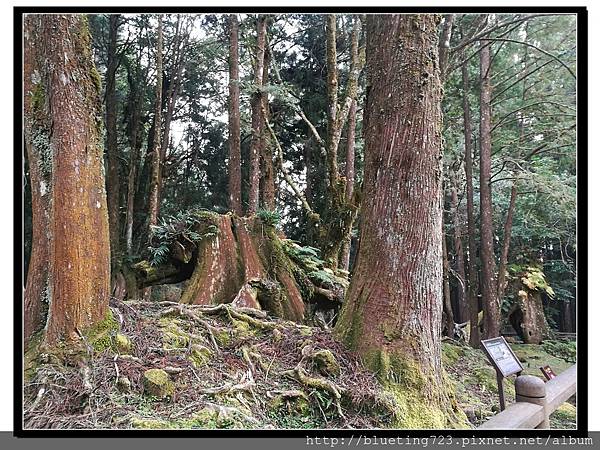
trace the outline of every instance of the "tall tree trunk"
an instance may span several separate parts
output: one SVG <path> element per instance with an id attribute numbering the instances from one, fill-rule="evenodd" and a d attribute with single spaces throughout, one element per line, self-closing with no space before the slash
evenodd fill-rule
<path id="1" fill-rule="evenodd" d="M 492 198 L 491 187 L 491 111 L 490 48 L 489 44 L 483 44 L 480 53 L 480 80 L 481 84 L 480 91 L 480 222 L 481 244 L 481 287 L 484 311 L 484 337 L 488 339 L 498 336 L 500 332 L 500 307 L 498 302 L 496 285 L 493 234 Z"/>
<path id="2" fill-rule="evenodd" d="M 82 15 L 43 15 L 26 15 L 25 22 L 25 137 L 33 165 L 37 163 L 44 176 L 39 178 L 39 173 L 32 173 L 33 195 L 43 197 L 33 200 L 36 205 L 49 206 L 39 218 L 40 208 L 34 207 L 35 221 L 39 233 L 45 233 L 46 239 L 34 239 L 37 254 L 32 257 L 26 297 L 26 317 L 32 313 L 32 320 L 26 332 L 30 335 L 39 325 L 40 309 L 27 302 L 28 295 L 35 293 L 46 302 L 48 311 L 45 330 L 45 344 L 52 346 L 64 339 L 73 340 L 79 339 L 79 331 L 84 332 L 107 316 L 110 281 L 110 246 L 106 194 L 103 173 L 103 149 L 100 130 L 100 78 L 94 66 L 90 45 L 90 37 L 86 18 Z M 43 278 L 38 277 L 40 272 L 45 273 Z"/>
<path id="3" fill-rule="evenodd" d="M 165 99 L 166 109 L 164 116 L 163 132 L 160 149 L 160 163 L 158 193 L 158 203 L 160 204 L 162 198 L 164 179 L 168 177 L 167 170 L 167 152 L 170 142 L 170 132 L 171 124 L 179 95 L 180 88 L 185 59 L 185 53 L 189 38 L 189 32 L 182 37 L 182 19 L 180 14 L 176 24 L 176 30 L 174 38 L 173 62 L 169 76 L 169 81 Z"/>
<path id="4" fill-rule="evenodd" d="M 119 59 L 117 55 L 117 43 L 120 15 L 116 14 L 110 14 L 109 20 L 108 56 L 106 78 L 106 148 L 108 167 L 106 181 L 111 251 L 111 264 L 113 272 L 113 278 L 119 261 L 120 243 L 120 191 L 119 160 L 117 142 L 117 110 L 116 87 L 116 74 L 119 64 Z"/>
<path id="5" fill-rule="evenodd" d="M 126 229 L 125 236 L 127 255 L 131 256 L 133 251 L 133 228 L 134 222 L 136 183 L 138 176 L 138 170 L 142 138 L 140 135 L 141 127 L 141 116 L 143 104 L 142 98 L 143 92 L 139 85 L 140 81 L 139 76 L 139 69 L 129 68 L 128 75 L 129 90 L 128 107 L 129 116 L 128 119 L 128 136 L 130 151 L 130 156 L 128 178 L 127 205 L 126 218 Z"/>
<path id="6" fill-rule="evenodd" d="M 236 13 L 229 15 L 229 30 L 230 34 L 229 49 L 229 152 L 229 209 L 239 216 L 243 215 L 241 199 L 241 161 L 240 138 L 240 108 L 239 63 L 239 25 Z"/>
<path id="7" fill-rule="evenodd" d="M 327 115 L 327 155 L 329 178 L 330 196 L 333 196 L 332 190 L 336 188 L 338 175 L 337 162 L 337 153 L 338 143 L 335 138 L 338 125 L 337 109 L 338 111 L 338 96 L 337 92 L 338 88 L 337 63 L 336 37 L 337 19 L 336 14 L 328 14 L 326 17 L 326 49 L 327 71 L 327 94 L 328 98 Z"/>
<path id="8" fill-rule="evenodd" d="M 455 275 L 457 279 L 457 308 L 458 321 L 462 323 L 468 320 L 468 306 L 466 303 L 466 292 L 465 267 L 462 238 L 462 226 L 459 208 L 458 193 L 458 177 L 455 171 L 452 175 L 451 198 L 451 212 L 453 220 L 453 234 L 455 270 Z"/>
<path id="9" fill-rule="evenodd" d="M 450 401 L 444 385 L 441 360 L 442 272 L 441 138 L 441 86 L 438 67 L 437 28 L 439 17 L 434 15 L 391 15 L 369 15 L 367 19 L 367 48 L 368 86 L 365 119 L 365 155 L 364 196 L 370 200 L 361 207 L 361 238 L 356 264 L 346 301 L 335 329 L 336 335 L 348 346 L 362 355 L 365 363 L 379 375 L 403 406 L 398 426 L 443 428 L 447 425 L 457 404 Z M 419 410 L 420 420 L 410 421 Z"/>
<path id="10" fill-rule="evenodd" d="M 463 97 L 463 122 L 465 146 L 465 160 L 464 164 L 465 168 L 467 208 L 467 224 L 468 246 L 467 253 L 468 257 L 467 262 L 467 300 L 469 312 L 470 328 L 470 345 L 474 348 L 479 348 L 480 344 L 480 334 L 478 322 L 479 308 L 477 274 L 477 250 L 475 237 L 476 231 L 474 207 L 473 178 L 473 152 L 471 111 L 468 97 L 469 89 L 468 67 L 465 63 L 462 67 Z"/>
<path id="11" fill-rule="evenodd" d="M 451 301 L 451 297 L 449 277 L 449 263 L 446 238 L 443 225 L 442 227 L 442 245 L 443 267 L 443 309 L 445 317 L 445 321 L 446 335 L 452 338 L 454 334 L 455 321 Z"/>
<path id="12" fill-rule="evenodd" d="M 350 202 L 354 194 L 355 162 L 355 135 L 356 123 L 357 103 L 356 99 L 352 99 L 348 119 L 346 158 L 345 168 L 346 184 L 346 201 Z M 342 270 L 349 271 L 351 243 L 351 232 L 345 239 L 342 247 L 340 259 Z"/>
<path id="13" fill-rule="evenodd" d="M 261 137 L 261 131 L 263 122 L 263 118 L 261 110 L 261 102 L 262 98 L 261 91 L 263 75 L 265 47 L 266 33 L 266 17 L 263 15 L 259 15 L 257 21 L 257 41 L 256 60 L 253 79 L 254 87 L 251 100 L 252 120 L 252 134 L 250 146 L 250 172 L 249 177 L 248 214 L 253 214 L 257 211 L 259 202 L 260 171 Z"/>
<path id="14" fill-rule="evenodd" d="M 346 193 L 345 199 L 346 203 L 351 203 L 354 195 L 355 171 L 355 143 L 358 85 L 359 55 L 359 43 L 361 24 L 359 17 L 355 17 L 351 41 L 351 71 L 356 73 L 356 81 L 355 92 L 350 94 L 350 106 L 348 114 L 347 135 L 346 156 L 345 169 L 346 185 L 345 189 Z M 342 246 L 340 258 L 341 265 L 343 270 L 348 271 L 350 263 L 350 254 L 352 238 L 352 224 L 345 238 Z"/>
<path id="15" fill-rule="evenodd" d="M 444 21 L 439 44 L 440 77 L 443 83 L 446 79 L 447 74 L 446 74 L 448 63 L 449 58 L 450 42 L 452 34 L 452 30 L 455 14 L 445 14 L 444 17 Z"/>
<path id="16" fill-rule="evenodd" d="M 24 85 L 25 99 L 25 114 L 26 120 L 25 129 L 26 149 L 28 153 L 32 201 L 32 249 L 28 268 L 27 279 L 24 295 L 24 337 L 25 345 L 28 345 L 33 335 L 43 328 L 48 308 L 50 273 L 47 266 L 50 248 L 49 224 L 50 202 L 50 179 L 51 161 L 45 160 L 48 156 L 43 153 L 43 149 L 31 142 L 32 137 L 38 127 L 46 129 L 45 117 L 35 117 L 40 111 L 34 112 L 31 99 L 27 97 L 27 93 L 34 92 L 31 77 L 33 72 L 31 59 L 33 55 L 28 47 L 24 55 L 25 75 Z M 25 45 L 31 45 L 27 41 Z"/>
<path id="17" fill-rule="evenodd" d="M 152 167 L 149 206 L 149 233 L 152 233 L 152 228 L 157 222 L 159 211 L 159 190 L 161 163 L 161 135 L 162 121 L 161 117 L 162 113 L 162 86 L 163 78 L 162 74 L 163 70 L 163 36 L 162 21 L 163 17 L 159 13 L 158 18 L 156 58 L 156 79 L 154 117 L 154 127 L 152 153 Z"/>
<path id="18" fill-rule="evenodd" d="M 498 280 L 497 291 L 498 301 L 501 302 L 504 296 L 507 283 L 506 278 L 506 268 L 508 261 L 508 257 L 510 246 L 513 220 L 515 211 L 517 194 L 518 194 L 516 182 L 513 182 L 511 189 L 511 194 L 503 231 L 504 231 L 503 243 L 499 265 L 498 272 Z"/>
<path id="19" fill-rule="evenodd" d="M 270 140 L 269 132 L 266 126 L 263 126 L 261 130 L 261 142 L 260 146 L 261 152 L 262 174 L 261 179 L 262 207 L 267 210 L 275 210 L 275 174 L 273 162 L 273 155 Z M 264 66 L 262 78 L 262 87 L 268 85 L 269 81 L 269 67 L 271 55 L 268 44 L 268 40 L 266 39 L 265 47 Z M 270 121 L 270 114 L 268 96 L 268 92 L 263 91 L 261 95 L 262 109 L 265 113 L 264 121 Z"/>
<path id="20" fill-rule="evenodd" d="M 359 18 L 355 16 L 351 41 L 351 62 L 345 96 L 342 104 L 338 106 L 338 85 L 336 43 L 336 15 L 328 15 L 326 19 L 327 41 L 327 88 L 328 98 L 327 137 L 326 144 L 328 176 L 328 186 L 326 204 L 326 209 L 320 221 L 320 244 L 323 259 L 335 269 L 337 269 L 343 245 L 350 237 L 358 206 L 358 198 L 354 195 L 350 198 L 345 194 L 346 183 L 339 173 L 337 161 L 338 149 L 343 129 L 353 102 L 357 99 L 358 85 L 358 79 L 361 69 L 358 45 L 361 29 L 361 23 Z"/>

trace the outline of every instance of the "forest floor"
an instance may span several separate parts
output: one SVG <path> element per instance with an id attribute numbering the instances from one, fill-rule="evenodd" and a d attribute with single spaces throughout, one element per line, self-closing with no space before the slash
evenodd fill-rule
<path id="1" fill-rule="evenodd" d="M 25 358 L 24 428 L 156 429 L 231 428 L 282 429 L 355 428 L 368 429 L 389 427 L 398 411 L 393 398 L 384 391 L 374 374 L 363 368 L 358 358 L 333 339 L 329 331 L 268 318 L 260 311 L 249 309 L 234 309 L 227 306 L 191 306 L 168 302 L 112 302 L 112 316 L 99 327 L 83 335 L 83 343 L 78 350 L 54 354 L 29 352 Z M 457 401 L 475 427 L 494 414 L 497 398 L 495 374 L 481 351 L 459 344 L 445 341 L 443 351 L 445 367 L 456 386 Z M 539 375 L 539 366 L 549 364 L 557 374 L 572 364 L 564 359 L 551 355 L 540 346 L 514 344 L 513 348 L 526 367 L 526 373 Z M 575 424 L 575 406 L 567 403 L 552 416 L 552 428 L 573 428 Z M 507 399 L 514 399 L 514 386 L 510 380 L 507 387 Z M 557 347 L 545 347 L 558 355 Z"/>

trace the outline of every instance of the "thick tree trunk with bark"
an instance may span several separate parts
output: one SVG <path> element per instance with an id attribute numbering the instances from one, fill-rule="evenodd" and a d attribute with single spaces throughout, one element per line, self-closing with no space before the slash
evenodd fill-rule
<path id="1" fill-rule="evenodd" d="M 120 14 L 110 14 L 109 20 L 108 56 L 106 78 L 106 149 L 108 165 L 106 184 L 109 220 L 111 252 L 111 265 L 114 272 L 119 262 L 120 246 L 120 192 L 119 159 L 117 143 L 117 109 L 116 86 L 116 74 L 119 64 L 119 59 L 117 53 L 117 41 L 120 22 Z"/>
<path id="2" fill-rule="evenodd" d="M 484 337 L 487 339 L 499 336 L 500 330 L 500 307 L 497 296 L 497 286 L 496 282 L 493 235 L 493 221 L 491 183 L 491 101 L 490 46 L 484 43 L 480 51 L 480 134 L 480 206 L 481 250 L 481 288 L 484 311 Z"/>
<path id="3" fill-rule="evenodd" d="M 450 400 L 445 386 L 441 361 L 442 274 L 441 135 L 441 87 L 438 64 L 437 29 L 440 17 L 433 15 L 368 15 L 367 22 L 367 48 L 368 86 L 365 119 L 365 158 L 364 197 L 370 200 L 362 205 L 360 246 L 349 291 L 335 330 L 338 337 L 352 349 L 358 351 L 366 364 L 386 382 L 403 410 L 397 426 L 442 428 L 448 425 L 457 410 L 456 403 Z M 413 415 L 421 414 L 419 419 L 411 421 Z"/>
<path id="4" fill-rule="evenodd" d="M 25 75 L 24 85 L 25 99 L 25 115 L 26 119 L 25 130 L 26 147 L 30 166 L 29 174 L 30 178 L 32 198 L 32 247 L 24 296 L 24 341 L 27 346 L 32 336 L 44 327 L 48 306 L 49 279 L 48 262 L 50 247 L 49 225 L 50 203 L 50 184 L 51 167 L 43 149 L 30 142 L 38 126 L 44 130 L 48 129 L 47 116 L 33 109 L 31 98 L 27 99 L 27 92 L 33 92 L 31 76 L 26 76 L 33 74 L 31 58 L 35 58 L 34 52 L 27 48 L 24 55 Z"/>
<path id="5" fill-rule="evenodd" d="M 25 135 L 32 165 L 37 164 L 43 175 L 32 173 L 32 184 L 35 180 L 34 201 L 34 220 L 46 239 L 34 239 L 35 250 L 30 265 L 30 278 L 27 285 L 25 317 L 32 317 L 25 334 L 29 335 L 39 327 L 40 311 L 48 309 L 44 340 L 50 347 L 62 340 L 78 340 L 80 334 L 104 319 L 107 314 L 110 283 L 110 246 L 106 194 L 103 173 L 103 149 L 100 130 L 100 78 L 94 66 L 90 46 L 90 37 L 86 19 L 81 15 L 28 15 L 25 20 Z M 33 294 L 39 295 L 38 300 L 47 303 L 43 307 L 26 302 Z M 45 212 L 36 206 L 45 207 Z"/>
<path id="6" fill-rule="evenodd" d="M 229 187 L 229 209 L 239 216 L 243 215 L 241 199 L 241 161 L 240 138 L 240 107 L 239 62 L 239 25 L 236 13 L 229 16 L 229 31 L 230 35 L 229 48 Z"/>
<path id="7" fill-rule="evenodd" d="M 149 205 L 149 233 L 152 233 L 152 226 L 156 225 L 158 219 L 159 209 L 159 191 L 161 163 L 161 147 L 162 111 L 163 53 L 163 42 L 162 15 L 158 15 L 158 20 L 156 58 L 156 80 L 155 95 L 154 118 L 154 125 L 152 147 L 152 166 Z"/>
<path id="8" fill-rule="evenodd" d="M 266 35 L 266 17 L 263 15 L 259 15 L 257 21 L 257 42 L 256 57 L 253 80 L 254 88 L 251 99 L 252 121 L 252 134 L 250 146 L 250 164 L 248 206 L 247 213 L 251 215 L 257 212 L 259 204 L 260 171 L 261 139 L 261 131 L 263 127 L 262 100 L 261 90 L 263 77 L 264 62 Z"/>
<path id="9" fill-rule="evenodd" d="M 474 207 L 473 178 L 473 158 L 472 125 L 471 112 L 468 97 L 470 86 L 469 87 L 468 69 L 465 63 L 462 67 L 463 97 L 463 116 L 465 148 L 465 160 L 464 160 L 466 184 L 467 210 L 467 224 L 468 246 L 467 253 L 468 257 L 467 262 L 467 300 L 469 313 L 470 329 L 470 345 L 474 348 L 480 348 L 480 332 L 478 322 L 479 307 L 477 273 L 477 250 L 475 237 L 476 231 Z"/>

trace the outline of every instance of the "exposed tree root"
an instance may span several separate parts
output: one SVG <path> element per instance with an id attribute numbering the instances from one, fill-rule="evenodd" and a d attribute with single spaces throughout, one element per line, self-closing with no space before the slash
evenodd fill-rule
<path id="1" fill-rule="evenodd" d="M 94 350 L 86 366 L 60 366 L 54 361 L 40 365 L 25 389 L 25 427 L 30 428 L 274 428 L 304 427 L 311 422 L 316 427 L 337 427 L 369 428 L 384 426 L 389 415 L 377 407 L 378 385 L 374 375 L 362 369 L 359 362 L 326 332 L 292 322 L 266 318 L 264 311 L 239 308 L 228 304 L 195 306 L 162 302 L 114 302 L 111 307 L 117 309 L 123 319 L 119 332 L 131 340 L 131 355 L 119 354 L 111 344 L 101 351 Z M 144 373 L 150 369 L 162 369 L 176 387 L 169 401 L 154 400 L 146 395 L 143 384 Z M 342 369 L 335 379 L 321 376 L 309 355 L 324 349 L 330 349 Z M 218 347 L 211 347 L 211 333 Z M 290 383 L 299 383 L 295 390 Z"/>

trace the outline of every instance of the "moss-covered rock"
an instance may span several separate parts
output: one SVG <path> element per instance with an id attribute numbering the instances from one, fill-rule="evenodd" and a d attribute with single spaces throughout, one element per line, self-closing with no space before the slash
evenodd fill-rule
<path id="1" fill-rule="evenodd" d="M 181 327 L 183 325 L 181 320 L 173 317 L 164 317 L 159 320 L 159 324 L 162 334 L 163 347 L 166 349 L 187 348 L 189 344 L 189 335 L 183 331 Z"/>
<path id="2" fill-rule="evenodd" d="M 338 376 L 340 372 L 340 366 L 338 362 L 333 354 L 330 350 L 319 350 L 311 354 L 311 358 L 314 364 L 317 369 L 322 375 L 329 376 Z"/>
<path id="3" fill-rule="evenodd" d="M 151 419 L 147 419 L 134 417 L 131 420 L 130 424 L 131 428 L 142 429 L 167 429 L 171 428 L 170 423 L 164 420 Z"/>
<path id="4" fill-rule="evenodd" d="M 145 371 L 143 377 L 144 392 L 148 395 L 158 398 L 164 398 L 170 396 L 174 393 L 174 385 L 169 376 L 163 369 L 150 369 Z"/>
<path id="5" fill-rule="evenodd" d="M 213 354 L 212 350 L 205 346 L 197 344 L 194 344 L 191 349 L 189 358 L 192 363 L 194 367 L 199 368 L 205 366 L 208 362 Z"/>
<path id="6" fill-rule="evenodd" d="M 130 392 L 131 388 L 131 382 L 127 377 L 121 376 L 117 379 L 117 380 L 116 384 L 117 388 L 120 392 L 126 393 Z"/>
<path id="7" fill-rule="evenodd" d="M 101 353 L 108 349 L 114 349 L 114 337 L 119 330 L 119 323 L 113 316 L 109 309 L 104 319 L 83 332 L 88 342 L 96 353 Z"/>
<path id="8" fill-rule="evenodd" d="M 232 319 L 233 331 L 236 338 L 241 340 L 250 338 L 255 336 L 256 332 L 250 325 L 250 324 L 242 320 Z"/>
<path id="9" fill-rule="evenodd" d="M 117 351 L 121 354 L 131 354 L 133 348 L 133 344 L 131 340 L 125 335 L 118 332 L 115 337 L 115 344 Z"/>

